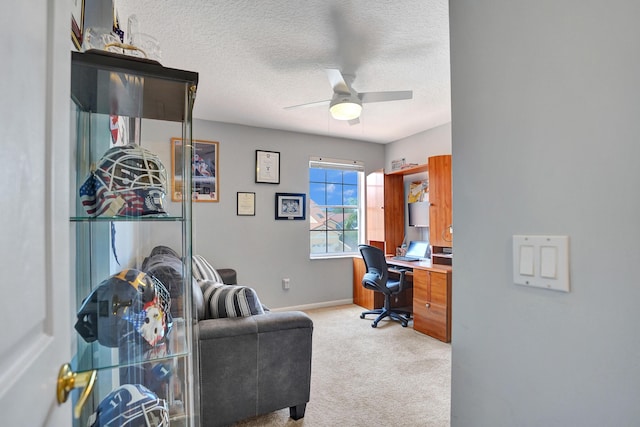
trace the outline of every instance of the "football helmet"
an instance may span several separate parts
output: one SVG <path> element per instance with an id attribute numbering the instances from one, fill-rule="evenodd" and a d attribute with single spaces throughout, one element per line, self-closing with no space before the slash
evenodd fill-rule
<path id="1" fill-rule="evenodd" d="M 75 328 L 87 343 L 96 341 L 108 347 L 118 347 L 124 339 L 131 341 L 140 338 L 145 347 L 138 350 L 142 353 L 160 342 L 168 333 L 172 325 L 170 310 L 171 301 L 170 296 L 164 285 L 157 279 L 151 275 L 135 269 L 125 269 L 103 281 L 83 302 L 78 313 Z"/>
<path id="2" fill-rule="evenodd" d="M 164 206 L 164 199 L 166 194 L 167 182 L 166 170 L 157 156 L 150 151 L 134 144 L 122 146 L 116 146 L 107 151 L 79 189 L 79 195 L 85 211 L 91 216 L 126 216 L 167 215 Z"/>
<path id="3" fill-rule="evenodd" d="M 93 414 L 89 416 L 86 427 L 169 427 L 169 412 L 167 403 L 141 384 L 124 384 L 113 390 L 102 400 Z"/>

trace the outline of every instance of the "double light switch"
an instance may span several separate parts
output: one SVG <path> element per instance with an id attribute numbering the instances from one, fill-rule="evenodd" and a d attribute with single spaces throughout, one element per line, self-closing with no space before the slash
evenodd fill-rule
<path id="1" fill-rule="evenodd" d="M 569 292 L 569 269 L 568 236 L 513 235 L 513 281 L 517 284 Z"/>

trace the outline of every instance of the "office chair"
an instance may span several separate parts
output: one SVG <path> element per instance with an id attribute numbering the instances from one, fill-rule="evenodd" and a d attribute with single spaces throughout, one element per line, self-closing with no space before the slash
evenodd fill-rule
<path id="1" fill-rule="evenodd" d="M 362 312 L 359 318 L 364 319 L 367 314 L 377 314 L 378 316 L 371 325 L 374 329 L 380 321 L 385 317 L 389 317 L 394 320 L 401 322 L 402 326 L 406 327 L 410 319 L 411 313 L 406 311 L 391 308 L 391 296 L 400 293 L 404 288 L 405 271 L 398 269 L 399 280 L 390 280 L 388 270 L 389 270 L 384 253 L 381 249 L 367 245 L 359 245 L 359 250 L 362 255 L 366 268 L 366 272 L 363 277 L 362 283 L 365 288 L 384 294 L 384 307 L 368 311 Z"/>

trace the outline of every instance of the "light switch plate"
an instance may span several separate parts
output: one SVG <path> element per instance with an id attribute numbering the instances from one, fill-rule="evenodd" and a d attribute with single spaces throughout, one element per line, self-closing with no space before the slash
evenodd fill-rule
<path id="1" fill-rule="evenodd" d="M 569 236 L 525 235 L 513 235 L 513 280 L 515 284 L 542 288 L 566 292 L 570 292 L 569 275 Z"/>

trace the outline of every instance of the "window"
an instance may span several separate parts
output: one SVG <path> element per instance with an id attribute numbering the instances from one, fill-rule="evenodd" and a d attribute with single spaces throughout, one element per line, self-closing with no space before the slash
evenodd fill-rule
<path id="1" fill-rule="evenodd" d="M 311 158 L 309 165 L 309 196 L 310 256 L 315 257 L 337 256 L 345 254 L 353 255 L 358 252 L 358 245 L 362 240 L 361 232 L 362 228 L 362 209 L 363 199 L 362 195 L 364 168 L 362 162 L 320 158 Z"/>

